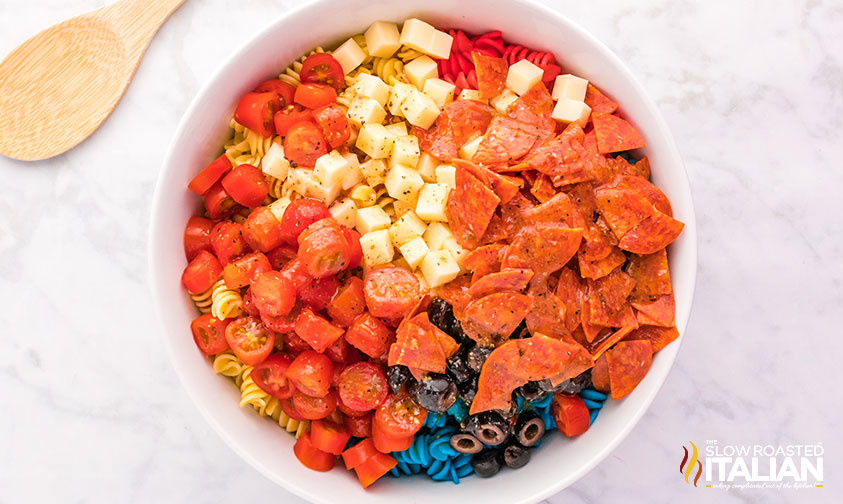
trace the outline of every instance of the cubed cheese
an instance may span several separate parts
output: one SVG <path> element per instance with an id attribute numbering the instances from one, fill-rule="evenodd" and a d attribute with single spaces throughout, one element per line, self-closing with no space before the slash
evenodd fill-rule
<path id="1" fill-rule="evenodd" d="M 432 288 L 440 286 L 452 280 L 458 276 L 460 272 L 460 268 L 450 251 L 446 250 L 430 251 L 424 258 L 420 268 L 428 285 Z"/>
<path id="2" fill-rule="evenodd" d="M 273 141 L 271 146 L 262 159 L 261 166 L 263 173 L 280 180 L 285 180 L 290 168 L 290 163 L 285 157 L 283 147 L 280 143 L 280 137 L 276 137 L 279 141 Z"/>
<path id="3" fill-rule="evenodd" d="M 356 96 L 351 102 L 347 112 L 347 116 L 350 122 L 359 128 L 369 124 L 381 124 L 386 116 L 386 112 L 379 102 L 375 99 L 363 96 Z"/>
<path id="4" fill-rule="evenodd" d="M 416 166 L 420 157 L 420 150 L 418 140 L 414 135 L 405 135 L 394 138 L 393 147 L 390 162 L 390 166 L 402 165 L 411 166 Z"/>
<path id="5" fill-rule="evenodd" d="M 339 195 L 342 189 L 341 183 L 329 185 L 323 184 L 319 181 L 312 170 L 299 170 L 301 176 L 304 178 L 306 187 L 306 195 L 321 201 L 329 206 Z"/>
<path id="6" fill-rule="evenodd" d="M 551 117 L 557 121 L 566 124 L 574 122 L 578 122 L 581 127 L 585 127 L 592 109 L 582 101 L 576 101 L 562 98 L 557 102 L 552 112 Z"/>
<path id="7" fill-rule="evenodd" d="M 447 218 L 445 214 L 445 210 L 451 188 L 446 184 L 433 183 L 424 185 L 419 192 L 418 200 L 416 206 L 416 214 L 422 219 L 426 221 L 434 221 L 447 222 Z"/>
<path id="8" fill-rule="evenodd" d="M 394 248 L 389 237 L 389 232 L 385 229 L 367 233 L 362 235 L 360 239 L 360 244 L 362 249 L 364 266 L 371 268 L 372 267 L 390 262 L 394 256 Z"/>
<path id="9" fill-rule="evenodd" d="M 394 137 L 404 136 L 408 134 L 408 130 L 405 121 L 401 121 L 390 124 L 384 126 L 390 134 Z"/>
<path id="10" fill-rule="evenodd" d="M 444 80 L 437 78 L 430 78 L 425 81 L 423 89 L 423 92 L 430 97 L 441 109 L 445 105 L 453 100 L 456 86 Z"/>
<path id="11" fill-rule="evenodd" d="M 351 198 L 343 198 L 332 205 L 329 210 L 334 219 L 340 224 L 351 228 L 356 226 L 356 219 L 357 207 Z"/>
<path id="12" fill-rule="evenodd" d="M 389 229 L 391 239 L 394 245 L 399 247 L 408 241 L 423 235 L 428 226 L 416 215 L 414 211 L 408 211 L 396 220 Z"/>
<path id="13" fill-rule="evenodd" d="M 429 251 L 430 251 L 425 241 L 421 237 L 417 237 L 409 241 L 399 247 L 399 250 L 404 258 L 407 262 L 411 270 L 416 268 L 422 261 Z"/>
<path id="14" fill-rule="evenodd" d="M 540 82 L 543 75 L 543 69 L 525 59 L 523 59 L 510 66 L 507 74 L 506 83 L 506 87 L 510 89 L 519 95 L 524 94 L 535 85 Z"/>
<path id="15" fill-rule="evenodd" d="M 577 101 L 584 101 L 588 80 L 569 74 L 556 76 L 552 92 L 552 98 L 555 100 L 567 99 Z"/>
<path id="16" fill-rule="evenodd" d="M 398 200 L 409 203 L 414 202 L 417 198 L 418 193 L 424 184 L 423 180 L 419 173 L 412 168 L 402 165 L 395 165 L 390 169 L 385 181 L 385 186 L 389 195 Z"/>
<path id="17" fill-rule="evenodd" d="M 416 164 L 416 169 L 423 178 L 425 182 L 436 182 L 436 178 L 435 171 L 439 163 L 438 159 L 426 152 L 422 152 Z"/>
<path id="18" fill-rule="evenodd" d="M 431 25 L 425 22 L 415 18 L 411 18 L 406 20 L 403 25 L 400 36 L 400 43 L 417 50 L 424 52 L 432 45 L 437 30 Z"/>
<path id="19" fill-rule="evenodd" d="M 356 213 L 356 221 L 355 228 L 362 234 L 389 228 L 392 220 L 380 206 L 375 205 L 368 207 L 358 209 Z"/>
<path id="20" fill-rule="evenodd" d="M 382 107 L 386 105 L 389 96 L 390 88 L 382 79 L 375 75 L 363 73 L 357 76 L 352 88 L 354 89 L 356 96 L 361 96 L 373 99 L 379 103 Z"/>
<path id="21" fill-rule="evenodd" d="M 412 60 L 404 65 L 404 73 L 408 81 L 419 89 L 420 91 L 424 89 L 424 85 L 428 79 L 436 78 L 438 75 L 438 66 L 436 62 L 425 54 Z"/>
<path id="22" fill-rule="evenodd" d="M 436 29 L 430 44 L 424 52 L 436 59 L 447 59 L 450 54 L 453 41 L 453 37 L 442 31 Z"/>
<path id="23" fill-rule="evenodd" d="M 442 165 L 437 166 L 435 172 L 436 182 L 440 184 L 444 184 L 448 185 L 450 189 L 456 189 L 455 176 L 455 167 L 451 165 L 442 164 Z"/>
<path id="24" fill-rule="evenodd" d="M 376 21 L 365 31 L 364 36 L 369 54 L 376 57 L 387 58 L 393 55 L 401 46 L 399 30 L 395 23 L 384 21 Z"/>
<path id="25" fill-rule="evenodd" d="M 279 221 L 283 218 L 284 212 L 291 202 L 291 200 L 287 197 L 283 197 L 269 204 L 268 207 L 275 217 Z"/>
<path id="26" fill-rule="evenodd" d="M 340 64 L 345 74 L 347 74 L 359 66 L 364 61 L 366 54 L 354 40 L 350 38 L 336 49 L 331 54 Z"/>
<path id="27" fill-rule="evenodd" d="M 310 170 L 290 168 L 288 175 L 284 183 L 284 188 L 294 192 L 302 196 L 306 196 L 307 192 L 307 179 L 305 173 Z"/>
<path id="28" fill-rule="evenodd" d="M 423 235 L 423 237 L 431 250 L 441 250 L 446 239 L 453 238 L 453 236 L 448 225 L 440 222 L 431 222 L 428 226 Z"/>
<path id="29" fill-rule="evenodd" d="M 468 250 L 467 250 L 457 243 L 456 239 L 452 237 L 447 239 L 443 242 L 442 249 L 450 252 L 459 266 L 462 267 L 465 257 L 468 253 Z"/>
<path id="30" fill-rule="evenodd" d="M 374 159 L 384 159 L 390 156 L 392 149 L 393 136 L 386 130 L 382 124 L 366 124 L 361 128 L 355 145 L 359 149 Z"/>
<path id="31" fill-rule="evenodd" d="M 342 155 L 348 163 L 348 168 L 342 179 L 342 189 L 347 191 L 361 182 L 363 178 L 360 165 L 359 160 L 356 154 L 349 152 Z"/>
<path id="32" fill-rule="evenodd" d="M 318 182 L 325 186 L 342 185 L 343 179 L 347 172 L 350 168 L 348 160 L 336 150 L 333 150 L 327 154 L 320 156 L 316 161 L 313 172 Z"/>
<path id="33" fill-rule="evenodd" d="M 418 91 L 415 87 L 407 83 L 401 82 L 396 82 L 392 87 L 386 107 L 391 114 L 395 116 L 403 117 L 403 113 L 401 109 L 401 106 L 408 97 L 413 93 Z"/>
<path id="34" fill-rule="evenodd" d="M 461 90 L 457 100 L 473 100 L 477 101 L 486 102 L 486 99 L 482 98 L 478 90 L 470 89 L 466 88 L 466 89 Z"/>
<path id="35" fill-rule="evenodd" d="M 410 124 L 426 129 L 430 128 L 440 113 L 440 109 L 433 99 L 418 90 L 416 90 L 405 99 L 401 105 L 401 112 Z"/>
<path id="36" fill-rule="evenodd" d="M 494 107 L 496 111 L 502 114 L 506 114 L 509 107 L 518 97 L 512 90 L 505 88 L 502 92 L 490 99 L 490 104 Z"/>
<path id="37" fill-rule="evenodd" d="M 367 184 L 372 187 L 382 184 L 385 182 L 387 171 L 387 166 L 384 160 L 380 159 L 370 159 L 360 165 L 361 172 Z"/>
<path id="38" fill-rule="evenodd" d="M 480 135 L 469 141 L 461 147 L 458 152 L 461 158 L 467 160 L 471 160 L 478 149 L 481 142 L 484 137 Z"/>

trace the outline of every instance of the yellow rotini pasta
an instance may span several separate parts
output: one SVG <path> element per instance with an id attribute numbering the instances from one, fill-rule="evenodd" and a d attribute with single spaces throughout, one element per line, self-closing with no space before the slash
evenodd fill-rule
<path id="1" fill-rule="evenodd" d="M 397 82 L 403 82 L 405 81 L 403 72 L 404 64 L 401 59 L 395 57 L 383 58 L 375 57 L 372 61 L 372 73 L 380 78 L 389 85 L 393 85 Z"/>
<path id="2" fill-rule="evenodd" d="M 251 378 L 252 366 L 244 366 L 241 376 L 241 382 L 239 387 L 241 392 L 240 408 L 250 404 L 254 409 L 260 413 L 265 411 L 270 398 L 268 394 L 258 387 Z"/>
<path id="3" fill-rule="evenodd" d="M 308 56 L 315 53 L 320 53 L 327 52 L 321 47 L 316 47 L 316 48 L 292 63 L 292 64 L 279 74 L 278 78 L 284 82 L 286 82 L 296 87 L 300 82 L 300 74 L 302 67 L 303 60 Z"/>
<path id="4" fill-rule="evenodd" d="M 405 45 L 400 47 L 395 56 L 405 63 L 424 55 L 422 52 L 412 48 Z"/>
<path id="5" fill-rule="evenodd" d="M 224 144 L 224 153 L 234 167 L 243 164 L 248 164 L 259 167 L 263 157 L 272 145 L 273 139 L 272 137 L 265 138 L 258 134 L 244 127 L 232 119 L 231 126 L 233 130 L 233 134 L 230 140 Z"/>
<path id="6" fill-rule="evenodd" d="M 239 386 L 242 381 L 242 376 L 245 365 L 230 351 L 225 351 L 214 356 L 213 363 L 213 369 L 215 373 L 235 379 L 237 385 Z"/>
<path id="7" fill-rule="evenodd" d="M 220 279 L 213 285 L 211 313 L 214 317 L 220 320 L 237 317 L 242 313 L 242 299 L 240 294 L 237 290 L 231 289 L 226 285 L 224 280 Z"/>
<path id="8" fill-rule="evenodd" d="M 212 307 L 213 301 L 212 297 L 213 293 L 214 285 L 205 291 L 201 293 L 197 294 L 190 294 L 192 301 L 202 314 L 210 313 Z"/>

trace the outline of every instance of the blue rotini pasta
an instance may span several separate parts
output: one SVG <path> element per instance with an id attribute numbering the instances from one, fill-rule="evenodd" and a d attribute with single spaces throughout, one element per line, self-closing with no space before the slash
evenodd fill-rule
<path id="1" fill-rule="evenodd" d="M 394 476 L 417 474 L 424 472 L 428 476 L 435 481 L 451 481 L 458 485 L 461 479 L 473 473 L 473 468 L 470 463 L 471 455 L 459 453 L 450 446 L 450 438 L 457 428 L 456 423 L 452 421 L 455 414 L 462 414 L 464 403 L 458 401 L 462 406 L 453 407 L 445 413 L 435 414 L 429 414 L 424 427 L 416 435 L 413 443 L 407 450 L 391 453 L 398 463 L 390 472 Z"/>
<path id="2" fill-rule="evenodd" d="M 607 395 L 592 388 L 587 388 L 580 391 L 580 396 L 584 401 L 590 413 L 590 425 L 593 424 L 608 397 Z"/>

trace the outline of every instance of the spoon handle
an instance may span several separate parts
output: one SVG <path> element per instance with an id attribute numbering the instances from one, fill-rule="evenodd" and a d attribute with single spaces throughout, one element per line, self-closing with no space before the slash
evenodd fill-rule
<path id="1" fill-rule="evenodd" d="M 109 18 L 114 25 L 126 39 L 132 52 L 137 52 L 138 57 L 145 51 L 146 47 L 159 28 L 167 19 L 185 0 L 121 0 L 107 8 L 104 17 Z"/>

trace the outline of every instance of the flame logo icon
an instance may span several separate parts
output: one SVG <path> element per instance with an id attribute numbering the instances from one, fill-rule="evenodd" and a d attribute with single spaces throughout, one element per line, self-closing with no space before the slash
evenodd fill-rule
<path id="1" fill-rule="evenodd" d="M 692 447 L 692 450 L 689 461 L 689 452 L 687 448 L 683 446 L 684 456 L 680 464 L 680 473 L 684 475 L 684 479 L 686 483 L 690 484 L 689 478 L 695 466 L 697 470 L 693 482 L 695 488 L 702 472 L 702 468 L 701 463 L 698 459 L 698 451 L 696 445 L 690 441 L 689 442 Z"/>

